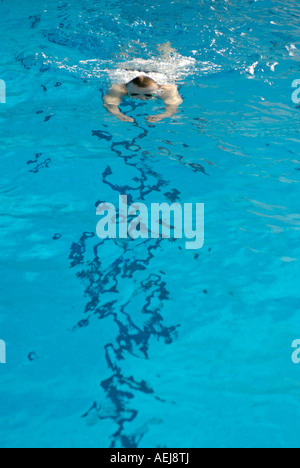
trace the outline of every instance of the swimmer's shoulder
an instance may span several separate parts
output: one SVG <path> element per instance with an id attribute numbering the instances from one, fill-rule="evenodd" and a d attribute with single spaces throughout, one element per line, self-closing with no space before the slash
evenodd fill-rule
<path id="1" fill-rule="evenodd" d="M 174 92 L 178 91 L 178 89 L 176 85 L 170 84 L 165 84 L 160 87 L 165 91 L 163 92 L 169 92 L 167 93 Z"/>
<path id="2" fill-rule="evenodd" d="M 125 84 L 117 85 L 119 84 L 113 84 L 110 89 L 110 93 L 111 95 L 115 95 L 124 96 L 128 94 Z"/>
<path id="3" fill-rule="evenodd" d="M 113 84 L 109 90 L 103 98 L 104 104 L 107 106 L 119 106 L 124 96 L 126 96 L 128 93 L 125 85 L 123 85 Z"/>
<path id="4" fill-rule="evenodd" d="M 161 87 L 163 91 L 163 92 L 160 97 L 162 99 L 167 103 L 165 104 L 175 104 L 180 105 L 183 101 L 178 91 L 178 87 L 176 85 L 172 84 L 166 84 Z"/>

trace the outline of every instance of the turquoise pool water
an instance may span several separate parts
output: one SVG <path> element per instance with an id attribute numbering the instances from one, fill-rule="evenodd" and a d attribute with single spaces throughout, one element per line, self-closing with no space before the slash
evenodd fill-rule
<path id="1" fill-rule="evenodd" d="M 299 4 L 295 1 L 143 1 L 95 0 L 81 1 L 5 0 L 0 3 L 1 44 L 0 77 L 6 84 L 6 104 L 0 104 L 1 146 L 1 287 L 0 338 L 7 343 L 7 365 L 1 365 L 0 447 L 299 447 L 300 367 L 292 363 L 292 341 L 299 338 L 299 234 L 300 224 L 299 201 L 300 166 L 299 145 L 299 109 L 292 100 L 292 82 L 299 78 Z M 96 205 L 103 200 L 117 205 L 119 195 L 126 193 L 133 202 L 205 202 L 205 247 L 198 252 L 185 250 L 181 240 L 100 240 L 96 235 Z M 161 102 L 139 103 L 126 99 L 123 110 L 137 120 L 135 124 L 121 123 L 102 108 L 102 97 L 112 83 L 125 77 L 124 62 L 132 68 L 146 65 L 178 85 L 184 102 L 177 115 L 156 125 L 146 123 L 145 116 L 161 110 Z M 168 60 L 157 47 L 168 42 L 174 50 Z"/>

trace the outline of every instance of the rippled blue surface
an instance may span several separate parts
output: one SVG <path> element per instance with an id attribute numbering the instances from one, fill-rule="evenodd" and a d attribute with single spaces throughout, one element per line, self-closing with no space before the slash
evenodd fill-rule
<path id="1" fill-rule="evenodd" d="M 1 288 L 0 336 L 7 344 L 7 365 L 1 365 L 0 447 L 299 447 L 300 389 L 300 368 L 291 363 L 291 342 L 299 336 L 299 220 L 299 110 L 291 100 L 293 79 L 299 79 L 299 4 L 295 1 L 147 1 L 79 0 L 75 2 L 32 0 L 0 1 L 1 52 L 0 57 L 0 76 L 7 84 L 7 104 L 0 104 Z M 110 85 L 109 71 L 125 60 L 156 58 L 158 45 L 169 41 L 182 56 L 196 59 L 195 65 L 178 82 L 184 102 L 178 115 L 157 125 L 148 125 L 144 116 L 159 110 L 162 104 L 126 102 L 123 110 L 137 119 L 137 125 L 121 123 L 103 110 L 101 100 Z M 117 204 L 119 194 L 126 192 L 133 201 L 156 202 L 205 202 L 205 247 L 200 252 L 186 251 L 181 241 L 151 240 L 145 242 L 112 240 L 101 242 L 95 235 L 97 202 L 105 200 Z"/>

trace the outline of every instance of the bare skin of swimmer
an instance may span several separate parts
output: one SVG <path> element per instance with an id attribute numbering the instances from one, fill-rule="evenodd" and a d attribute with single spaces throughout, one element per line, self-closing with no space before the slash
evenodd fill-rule
<path id="1" fill-rule="evenodd" d="M 126 84 L 120 85 L 113 85 L 106 95 L 103 97 L 104 106 L 108 111 L 120 120 L 124 122 L 129 122 L 133 123 L 134 119 L 122 113 L 119 107 L 121 104 L 124 97 L 129 97 L 136 100 L 147 101 L 154 98 L 162 100 L 165 105 L 165 109 L 164 113 L 147 117 L 148 122 L 154 123 L 173 116 L 178 112 L 178 107 L 183 101 L 179 94 L 177 86 L 168 84 L 160 86 L 157 82 L 146 76 L 139 76 L 139 77 Z"/>

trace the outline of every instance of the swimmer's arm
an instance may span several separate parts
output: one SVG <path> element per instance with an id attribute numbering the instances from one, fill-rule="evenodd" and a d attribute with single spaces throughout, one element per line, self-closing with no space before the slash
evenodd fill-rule
<path id="1" fill-rule="evenodd" d="M 113 85 L 111 89 L 108 92 L 103 98 L 104 108 L 109 112 L 120 120 L 126 122 L 134 122 L 134 119 L 131 118 L 122 113 L 119 108 L 120 105 L 124 96 L 128 95 L 126 88 L 120 85 Z"/>
<path id="2" fill-rule="evenodd" d="M 178 107 L 184 102 L 179 93 L 177 86 L 173 85 L 165 85 L 161 88 L 165 91 L 159 98 L 163 100 L 166 107 L 164 113 L 149 117 L 146 119 L 150 122 L 158 122 L 166 118 L 173 117 L 178 111 Z"/>

